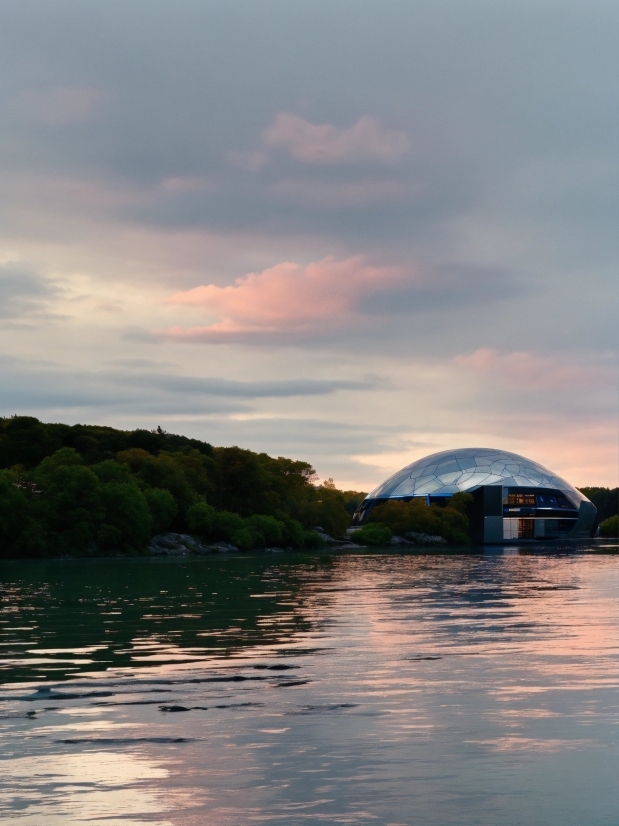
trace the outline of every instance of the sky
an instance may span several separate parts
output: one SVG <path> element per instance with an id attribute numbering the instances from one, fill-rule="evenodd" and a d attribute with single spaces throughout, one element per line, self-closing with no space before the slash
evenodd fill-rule
<path id="1" fill-rule="evenodd" d="M 338 487 L 369 490 L 402 466 L 439 450 L 471 446 L 507 449 L 540 462 L 577 485 L 618 485 L 617 409 L 618 219 L 617 103 L 619 8 L 602 0 L 215 0 L 2 0 L 0 15 L 0 415 L 28 414 L 46 421 L 154 428 L 311 462 L 321 479 L 332 478 Z"/>

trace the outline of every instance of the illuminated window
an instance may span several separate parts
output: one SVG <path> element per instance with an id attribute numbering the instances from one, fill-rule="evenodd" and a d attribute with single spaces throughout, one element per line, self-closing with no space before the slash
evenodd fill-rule
<path id="1" fill-rule="evenodd" d="M 535 538 L 535 523 L 533 519 L 518 519 L 518 539 L 531 539 Z"/>
<path id="2" fill-rule="evenodd" d="M 508 505 L 523 506 L 530 506 L 535 507 L 536 503 L 535 493 L 510 493 L 508 496 Z"/>

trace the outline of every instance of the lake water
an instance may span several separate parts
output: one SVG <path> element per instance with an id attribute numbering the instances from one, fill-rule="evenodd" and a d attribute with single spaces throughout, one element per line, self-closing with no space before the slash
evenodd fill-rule
<path id="1" fill-rule="evenodd" d="M 617 556 L 585 552 L 605 544 L 598 542 L 578 553 L 523 552 L 437 555 L 367 554 L 338 556 L 281 554 L 180 559 L 0 562 L 0 819 L 26 826 L 98 825 L 239 826 L 246 824 L 375 824 L 382 826 L 615 826 L 619 821 Z"/>

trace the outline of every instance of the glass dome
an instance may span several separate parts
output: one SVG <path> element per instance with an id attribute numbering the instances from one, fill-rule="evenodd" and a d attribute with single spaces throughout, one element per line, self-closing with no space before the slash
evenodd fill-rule
<path id="1" fill-rule="evenodd" d="M 449 496 L 459 492 L 471 491 L 482 485 L 499 485 L 509 487 L 524 487 L 547 488 L 563 491 L 577 505 L 587 499 L 566 481 L 534 461 L 507 451 L 483 448 L 465 448 L 444 451 L 430 455 L 401 469 L 376 488 L 368 495 L 367 500 L 390 498 L 430 496 Z"/>

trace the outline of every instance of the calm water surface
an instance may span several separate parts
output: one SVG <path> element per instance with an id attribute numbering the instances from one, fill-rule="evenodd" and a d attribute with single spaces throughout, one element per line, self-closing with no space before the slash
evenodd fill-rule
<path id="1" fill-rule="evenodd" d="M 376 824 L 380 826 L 615 826 L 619 822 L 617 706 L 617 632 L 618 556 L 585 553 L 553 555 L 512 553 L 477 555 L 413 555 L 301 556 L 291 554 L 183 559 L 2 562 L 0 568 L 0 820 L 31 826 L 68 826 L 102 824 L 180 826 L 262 824 Z"/>

